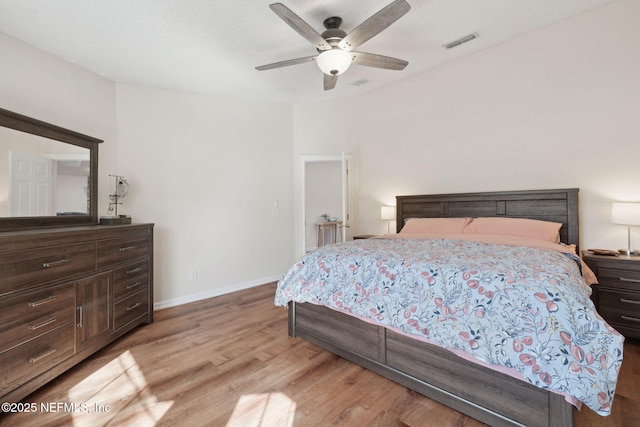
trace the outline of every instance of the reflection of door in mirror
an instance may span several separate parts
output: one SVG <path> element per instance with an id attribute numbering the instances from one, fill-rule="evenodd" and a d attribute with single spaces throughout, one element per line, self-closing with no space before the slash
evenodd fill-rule
<path id="1" fill-rule="evenodd" d="M 9 216 L 45 216 L 53 214 L 52 203 L 52 189 L 53 185 L 52 174 L 53 164 L 52 160 L 42 157 L 11 151 L 9 156 L 10 160 L 9 212 Z"/>
<path id="2" fill-rule="evenodd" d="M 0 127 L 0 217 L 16 217 L 70 215 L 88 215 L 90 208 L 89 180 L 90 172 L 90 154 L 89 149 L 22 132 Z"/>

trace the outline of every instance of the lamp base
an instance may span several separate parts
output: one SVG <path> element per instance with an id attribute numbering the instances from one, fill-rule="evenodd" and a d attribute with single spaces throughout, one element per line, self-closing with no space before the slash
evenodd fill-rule
<path id="1" fill-rule="evenodd" d="M 619 249 L 618 252 L 619 254 L 624 255 L 631 256 L 635 256 L 640 255 L 640 250 L 634 249 L 636 250 Z"/>
<path id="2" fill-rule="evenodd" d="M 122 215 L 118 215 L 120 216 L 104 216 L 100 218 L 100 224 L 103 225 L 122 225 L 131 224 L 132 220 L 130 216 Z"/>

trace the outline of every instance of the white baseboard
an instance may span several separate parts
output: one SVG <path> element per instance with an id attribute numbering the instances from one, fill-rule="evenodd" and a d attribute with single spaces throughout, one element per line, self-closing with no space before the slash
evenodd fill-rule
<path id="1" fill-rule="evenodd" d="M 198 301 L 238 291 L 247 289 L 265 284 L 279 281 L 282 277 L 282 275 L 278 275 L 252 281 L 214 289 L 204 292 L 185 296 L 168 300 L 156 302 L 154 304 L 154 311 L 162 309 Z"/>

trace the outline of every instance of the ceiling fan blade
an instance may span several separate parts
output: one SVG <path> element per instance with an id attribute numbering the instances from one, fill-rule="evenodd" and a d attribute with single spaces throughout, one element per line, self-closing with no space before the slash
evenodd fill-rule
<path id="1" fill-rule="evenodd" d="M 332 48 L 321 35 L 308 24 L 288 8 L 281 3 L 274 3 L 269 6 L 278 16 L 303 37 L 310 42 L 320 50 L 328 50 Z"/>
<path id="2" fill-rule="evenodd" d="M 353 30 L 339 42 L 339 47 L 346 51 L 350 51 L 373 37 L 388 27 L 404 15 L 410 10 L 410 5 L 404 0 L 396 0 L 370 17 Z"/>
<path id="3" fill-rule="evenodd" d="M 338 75 L 334 75 L 324 74 L 324 89 L 325 91 L 333 89 L 336 85 L 338 77 Z"/>
<path id="4" fill-rule="evenodd" d="M 261 71 L 273 69 L 278 68 L 310 62 L 314 61 L 317 57 L 317 55 L 313 56 L 305 57 L 293 59 L 277 62 L 256 67 L 255 66 L 256 70 Z"/>
<path id="5" fill-rule="evenodd" d="M 384 69 L 391 70 L 403 70 L 408 64 L 408 62 L 400 59 L 380 55 L 358 52 L 351 52 L 353 59 L 353 63 L 359 65 Z"/>

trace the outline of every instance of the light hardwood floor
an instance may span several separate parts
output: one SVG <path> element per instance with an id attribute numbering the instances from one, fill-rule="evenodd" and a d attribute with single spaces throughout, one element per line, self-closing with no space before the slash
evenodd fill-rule
<path id="1" fill-rule="evenodd" d="M 156 312 L 154 324 L 140 327 L 28 397 L 23 402 L 35 403 L 36 413 L 0 415 L 0 426 L 101 426 L 105 425 L 166 426 L 320 426 L 328 425 L 371 426 L 481 426 L 478 422 L 306 342 L 287 336 L 286 309 L 273 306 L 275 283 L 252 289 Z M 611 416 L 604 418 L 585 408 L 578 413 L 577 426 L 633 426 L 640 417 L 640 342 L 627 340 L 623 365 Z"/>

